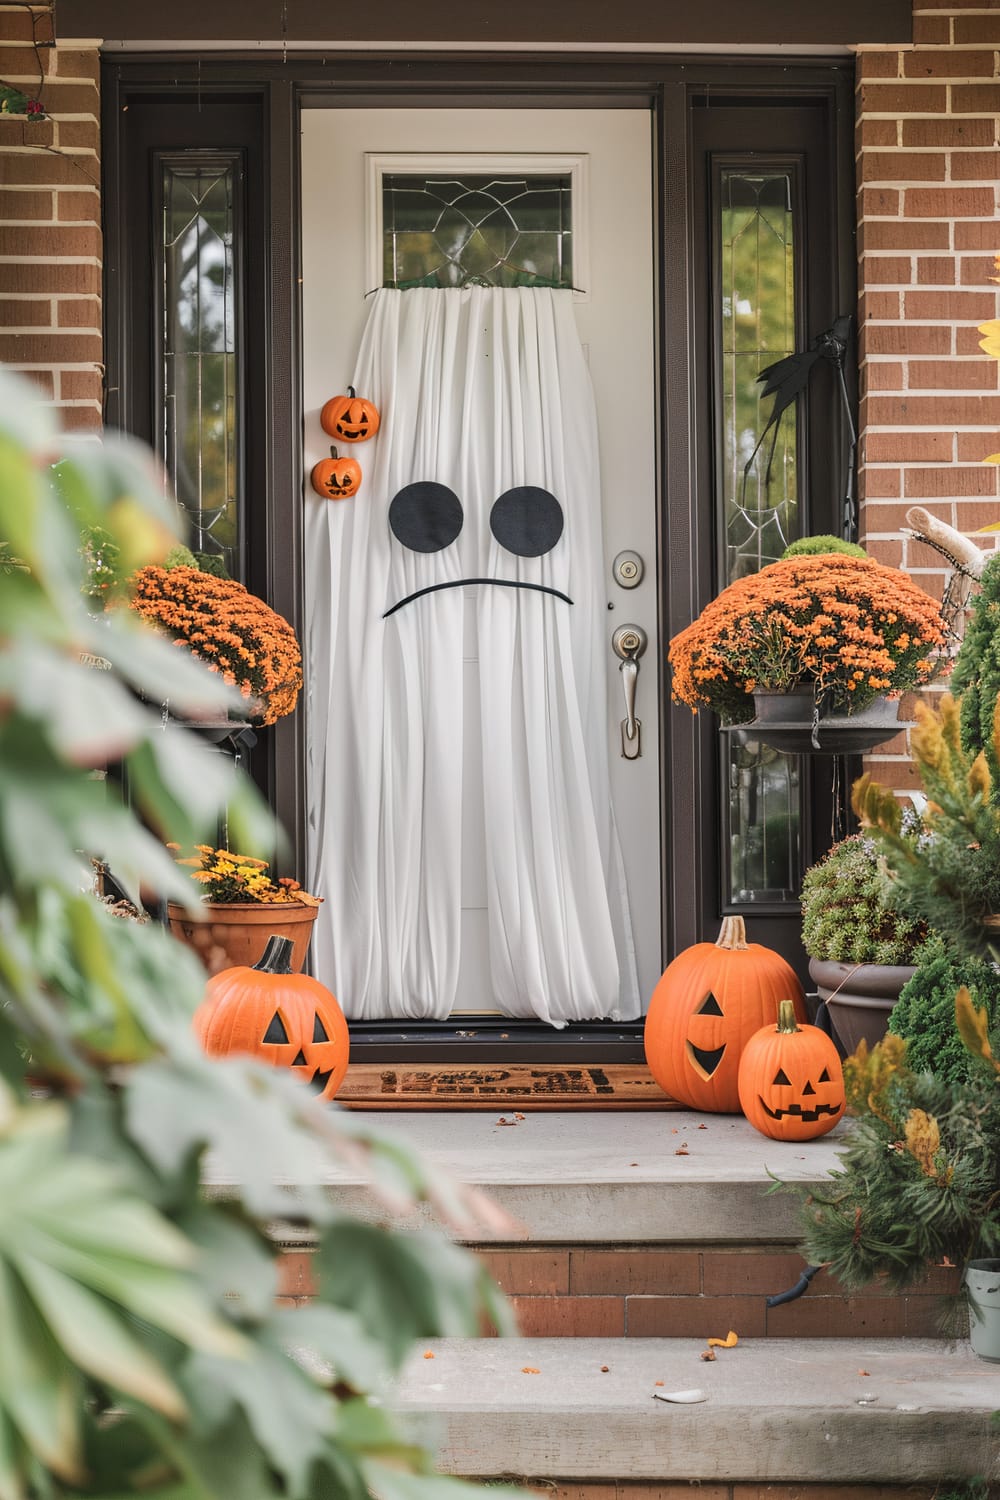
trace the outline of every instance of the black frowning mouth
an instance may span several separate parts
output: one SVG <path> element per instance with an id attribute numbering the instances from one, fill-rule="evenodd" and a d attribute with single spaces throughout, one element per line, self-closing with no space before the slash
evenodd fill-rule
<path id="1" fill-rule="evenodd" d="M 505 587 L 523 589 L 548 594 L 571 605 L 573 601 L 569 596 L 559 590 L 549 586 L 523 581 L 498 578 L 463 578 L 430 585 L 415 591 L 397 602 L 382 614 L 385 620 L 409 603 L 427 594 L 466 585 L 490 584 Z"/>

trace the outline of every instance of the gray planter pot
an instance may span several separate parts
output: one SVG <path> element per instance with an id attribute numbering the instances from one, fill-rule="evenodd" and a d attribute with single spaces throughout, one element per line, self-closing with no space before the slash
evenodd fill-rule
<path id="1" fill-rule="evenodd" d="M 964 1276 L 969 1299 L 970 1325 L 970 1339 L 973 1352 L 988 1361 L 1000 1363 L 1000 1259 L 982 1259 L 969 1262 Z"/>
<path id="2" fill-rule="evenodd" d="M 884 1038 L 890 1014 L 903 988 L 916 971 L 914 966 L 898 965 L 851 964 L 810 958 L 809 972 L 827 1009 L 838 1038 L 847 1053 L 852 1053 L 863 1038 L 871 1048 Z"/>

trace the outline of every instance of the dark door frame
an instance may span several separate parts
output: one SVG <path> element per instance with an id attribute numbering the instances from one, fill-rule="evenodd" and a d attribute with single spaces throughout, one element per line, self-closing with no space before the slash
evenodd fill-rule
<path id="1" fill-rule="evenodd" d="M 780 62 L 619 54 L 554 59 L 543 54 L 346 55 L 331 61 L 314 55 L 193 61 L 190 54 L 106 58 L 102 69 L 104 165 L 107 423 L 147 434 L 136 420 L 136 331 L 129 305 L 130 224 L 138 206 L 126 175 L 130 106 L 157 96 L 192 116 L 226 99 L 257 100 L 262 124 L 257 232 L 262 233 L 260 357 L 249 378 L 255 425 L 247 465 L 256 464 L 263 496 L 250 517 L 254 554 L 248 582 L 302 634 L 302 432 L 298 120 L 301 108 L 387 105 L 496 107 L 650 107 L 660 192 L 656 215 L 659 454 L 658 548 L 662 770 L 662 869 L 684 868 L 683 882 L 663 881 L 664 959 L 706 936 L 703 909 L 715 861 L 701 830 L 713 825 L 706 802 L 705 727 L 670 704 L 663 645 L 693 618 L 711 595 L 713 543 L 698 505 L 707 479 L 695 418 L 705 373 L 695 307 L 700 251 L 693 216 L 692 108 L 696 99 L 728 98 L 749 104 L 794 97 L 816 101 L 824 111 L 830 140 L 829 171 L 839 233 L 831 250 L 833 315 L 854 305 L 853 192 L 853 73 L 850 59 L 782 58 Z M 641 1026 L 591 1025 L 559 1032 L 507 1022 L 476 1024 L 476 1038 L 447 1023 L 414 1026 L 390 1022 L 355 1028 L 356 1054 L 377 1062 L 405 1055 L 415 1062 L 440 1057 L 514 1060 L 552 1054 L 552 1045 L 581 1062 L 627 1060 L 641 1056 Z M 305 703 L 266 733 L 256 771 L 288 839 L 288 866 L 303 874 L 306 835 Z"/>

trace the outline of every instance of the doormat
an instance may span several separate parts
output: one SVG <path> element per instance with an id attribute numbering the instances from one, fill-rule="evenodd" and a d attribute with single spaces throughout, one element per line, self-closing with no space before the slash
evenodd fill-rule
<path id="1" fill-rule="evenodd" d="M 665 1095 L 644 1064 L 616 1064 L 601 1066 L 512 1064 L 475 1066 L 456 1064 L 404 1066 L 352 1063 L 337 1094 L 337 1103 L 349 1109 L 450 1110 L 522 1109 L 564 1111 L 576 1109 L 671 1110 L 685 1107 Z"/>

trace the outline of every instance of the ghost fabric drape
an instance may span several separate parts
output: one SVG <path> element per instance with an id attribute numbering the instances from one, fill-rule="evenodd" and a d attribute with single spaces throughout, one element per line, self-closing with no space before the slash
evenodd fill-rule
<path id="1" fill-rule="evenodd" d="M 593 399 L 568 291 L 469 289 L 376 292 L 352 384 L 383 412 L 379 436 L 355 451 L 365 469 L 361 495 L 345 502 L 307 501 L 309 886 L 324 895 L 313 942 L 317 969 L 352 1018 L 444 1018 L 459 1002 L 550 1022 L 636 1017 L 639 1003 L 626 891 L 609 794 L 600 499 Z M 463 727 L 472 712 L 480 727 L 490 994 L 458 995 L 461 930 Z M 463 656 L 470 631 L 478 638 L 478 702 L 463 702 Z"/>

